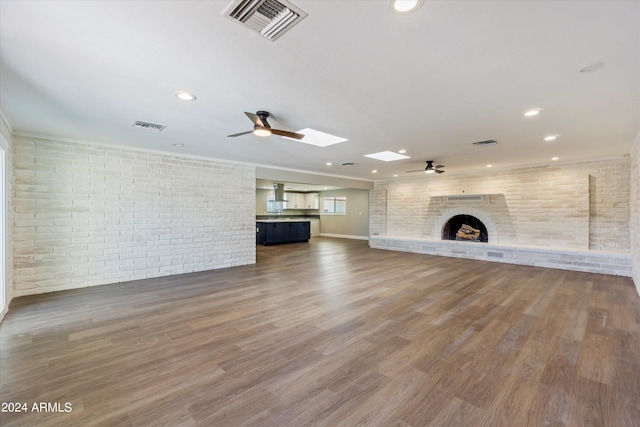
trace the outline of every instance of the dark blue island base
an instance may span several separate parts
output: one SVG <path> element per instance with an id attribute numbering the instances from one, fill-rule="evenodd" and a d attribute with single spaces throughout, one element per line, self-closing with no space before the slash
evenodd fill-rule
<path id="1" fill-rule="evenodd" d="M 266 220 L 262 221 L 256 221 L 256 244 L 265 245 L 270 245 L 300 242 L 307 242 L 310 238 L 310 222 L 307 220 L 295 221 L 297 220 Z"/>

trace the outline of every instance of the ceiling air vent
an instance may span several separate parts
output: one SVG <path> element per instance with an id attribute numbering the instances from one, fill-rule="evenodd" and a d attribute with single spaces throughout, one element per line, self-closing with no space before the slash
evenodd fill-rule
<path id="1" fill-rule="evenodd" d="M 272 41 L 275 40 L 307 16 L 305 12 L 285 0 L 234 0 L 225 10 L 222 14 L 236 21 L 253 31 Z"/>
<path id="2" fill-rule="evenodd" d="M 152 123 L 140 121 L 134 121 L 132 124 L 133 127 L 151 130 L 157 131 L 161 131 L 166 128 L 166 125 L 164 125 Z"/>
<path id="3" fill-rule="evenodd" d="M 478 146 L 482 146 L 493 145 L 497 144 L 497 141 L 495 140 L 487 140 L 483 141 L 473 142 L 472 145 Z"/>

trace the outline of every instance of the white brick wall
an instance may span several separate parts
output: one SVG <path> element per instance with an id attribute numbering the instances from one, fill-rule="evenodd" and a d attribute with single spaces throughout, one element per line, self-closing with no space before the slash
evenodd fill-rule
<path id="1" fill-rule="evenodd" d="M 633 272 L 633 277 L 636 287 L 640 294 L 640 134 L 631 152 L 630 158 L 631 160 L 630 173 L 631 177 L 630 202 L 630 222 L 631 248 Z"/>
<path id="2" fill-rule="evenodd" d="M 85 145 L 15 136 L 14 237 L 14 295 L 23 295 L 130 280 L 207 270 L 255 263 L 255 169 L 248 166 L 92 145 Z"/>
<path id="3" fill-rule="evenodd" d="M 386 201 L 379 197 L 372 197 L 372 203 L 379 203 L 381 207 L 371 206 L 372 234 L 402 237 L 440 240 L 440 236 L 434 236 L 433 229 L 438 219 L 444 212 L 467 204 L 486 213 L 497 226 L 498 244 L 561 248 L 576 250 L 630 251 L 629 224 L 629 159 L 621 159 L 518 169 L 514 170 L 452 176 L 442 175 L 376 182 L 373 194 L 383 195 L 386 191 Z M 481 202 L 446 202 L 446 195 L 459 195 L 466 194 L 492 194 Z"/>

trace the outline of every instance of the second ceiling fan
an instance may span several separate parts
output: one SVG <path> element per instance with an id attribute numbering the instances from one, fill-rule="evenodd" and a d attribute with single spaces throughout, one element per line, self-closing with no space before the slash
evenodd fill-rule
<path id="1" fill-rule="evenodd" d="M 426 163 L 426 167 L 423 169 L 418 170 L 406 171 L 406 173 L 420 172 L 431 173 L 436 173 L 440 174 L 445 172 L 444 170 L 440 170 L 440 169 L 446 167 L 443 165 L 439 165 L 433 166 L 433 160 L 427 160 Z"/>
<path id="2" fill-rule="evenodd" d="M 271 128 L 267 120 L 270 115 L 270 113 L 266 111 L 257 111 L 255 114 L 247 112 L 245 114 L 254 124 L 254 128 L 253 130 L 230 135 L 227 137 L 236 137 L 252 133 L 258 136 L 266 137 L 272 134 L 295 139 L 303 139 L 305 135 L 293 132 L 275 129 Z"/>

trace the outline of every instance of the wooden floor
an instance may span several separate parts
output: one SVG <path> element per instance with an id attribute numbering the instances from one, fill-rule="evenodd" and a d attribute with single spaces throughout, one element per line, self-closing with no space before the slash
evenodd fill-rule
<path id="1" fill-rule="evenodd" d="M 419 426 L 640 426 L 640 300 L 629 278 L 374 250 L 363 241 L 314 237 L 311 242 L 258 248 L 256 265 L 14 299 L 0 328 L 1 400 L 4 410 L 16 410 L 6 403 L 27 403 L 27 413 L 0 413 L 0 425 L 7 426 Z M 42 401 L 50 412 L 37 412 Z"/>

